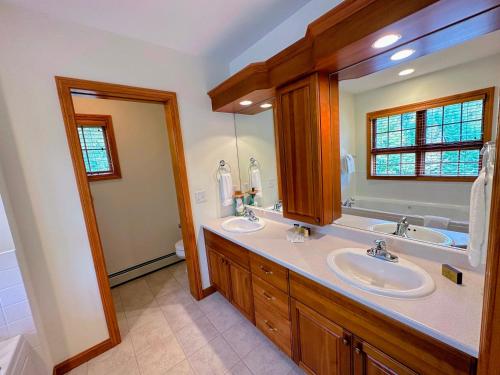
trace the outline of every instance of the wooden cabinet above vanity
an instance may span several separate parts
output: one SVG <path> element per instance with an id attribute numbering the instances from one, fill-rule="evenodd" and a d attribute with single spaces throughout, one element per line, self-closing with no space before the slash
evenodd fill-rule
<path id="1" fill-rule="evenodd" d="M 341 216 L 340 193 L 340 174 L 338 112 L 338 82 L 334 79 L 330 80 L 328 75 L 316 73 L 302 79 L 281 87 L 276 91 L 277 135 L 279 143 L 280 176 L 284 217 L 317 225 L 328 225 Z"/>
<path id="2" fill-rule="evenodd" d="M 246 249 L 204 228 L 207 255 L 210 260 L 210 277 L 213 285 L 251 321 L 279 348 L 309 374 L 327 375 L 362 374 L 475 374 L 477 360 L 469 355 L 332 290 Z M 222 259 L 229 264 L 234 264 L 236 272 L 230 267 L 220 267 Z"/>

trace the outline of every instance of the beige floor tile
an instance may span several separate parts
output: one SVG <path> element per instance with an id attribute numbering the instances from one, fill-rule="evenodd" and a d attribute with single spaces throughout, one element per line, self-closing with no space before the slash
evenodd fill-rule
<path id="1" fill-rule="evenodd" d="M 132 344 L 130 340 L 126 339 L 121 344 L 93 359 L 88 364 L 88 375 L 121 375 L 125 374 L 129 375 L 140 375 L 136 360 Z"/>
<path id="2" fill-rule="evenodd" d="M 242 361 L 240 361 L 227 372 L 228 375 L 252 375 L 251 371 L 248 368 Z"/>
<path id="3" fill-rule="evenodd" d="M 164 375 L 169 370 L 186 359 L 185 355 L 175 336 L 171 335 L 168 340 L 160 341 L 137 354 L 137 359 L 142 375 Z"/>
<path id="4" fill-rule="evenodd" d="M 155 307 L 150 307 L 145 309 L 141 309 L 133 310 L 125 312 L 126 318 L 127 318 L 128 326 L 130 330 L 153 321 L 159 320 L 163 320 L 164 316 L 162 310 L 157 306 L 153 306 Z"/>
<path id="5" fill-rule="evenodd" d="M 164 314 L 166 319 L 173 331 L 177 331 L 187 325 L 192 323 L 196 320 L 202 318 L 204 314 L 196 303 L 192 303 L 187 305 L 169 305 L 162 307 Z"/>
<path id="6" fill-rule="evenodd" d="M 217 375 L 226 373 L 240 361 L 238 356 L 225 341 L 221 335 L 192 355 L 187 357 L 192 367 L 196 374 L 205 375 Z"/>
<path id="7" fill-rule="evenodd" d="M 184 361 L 175 366 L 169 370 L 167 371 L 165 375 L 194 375 L 194 373 L 188 361 L 184 359 Z"/>
<path id="8" fill-rule="evenodd" d="M 242 359 L 244 357 L 254 349 L 268 341 L 268 340 L 254 325 L 247 321 L 245 319 L 239 323 L 234 325 L 224 332 L 223 337 Z"/>
<path id="9" fill-rule="evenodd" d="M 180 290 L 182 287 L 180 283 L 174 278 L 171 272 L 167 269 L 163 269 L 146 276 L 146 280 L 149 287 L 154 296 L 156 297 L 173 292 Z"/>
<path id="10" fill-rule="evenodd" d="M 218 332 L 206 317 L 202 317 L 174 333 L 187 356 L 195 352 L 217 337 Z"/>
<path id="11" fill-rule="evenodd" d="M 205 314 L 209 314 L 214 311 L 217 311 L 220 307 L 222 305 L 230 305 L 229 303 L 220 293 L 216 292 L 205 298 L 197 302 L 200 308 Z"/>
<path id="12" fill-rule="evenodd" d="M 244 362 L 254 375 L 283 375 L 289 373 L 295 364 L 269 341 L 252 350 L 249 354 L 243 358 Z"/>
<path id="13" fill-rule="evenodd" d="M 87 375 L 88 373 L 88 363 L 85 363 L 70 371 L 67 375 Z"/>
<path id="14" fill-rule="evenodd" d="M 136 354 L 138 354 L 145 350 L 150 349 L 166 341 L 170 340 L 170 336 L 174 334 L 165 319 L 159 319 L 154 321 L 151 321 L 138 327 L 134 327 L 131 331 L 131 335 L 134 348 Z"/>
<path id="15" fill-rule="evenodd" d="M 126 316 L 124 312 L 117 312 L 117 318 L 119 329 L 122 339 L 126 337 L 128 335 L 129 329 L 128 320 L 127 322 Z"/>
<path id="16" fill-rule="evenodd" d="M 209 312 L 206 316 L 215 327 L 221 333 L 225 332 L 227 329 L 236 324 L 243 322 L 245 318 L 241 314 L 236 308 L 229 304 L 220 304 L 219 308 L 213 311 Z"/>
<path id="17" fill-rule="evenodd" d="M 163 295 L 156 297 L 156 301 L 160 307 L 167 307 L 173 305 L 187 305 L 195 302 L 194 298 L 190 294 L 184 290 L 179 290 Z"/>

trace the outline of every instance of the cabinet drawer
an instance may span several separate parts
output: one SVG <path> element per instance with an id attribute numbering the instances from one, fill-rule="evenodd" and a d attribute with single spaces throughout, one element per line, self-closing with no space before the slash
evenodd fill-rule
<path id="1" fill-rule="evenodd" d="M 291 358 L 291 325 L 290 321 L 275 313 L 271 310 L 266 310 L 266 306 L 256 301 L 256 313 L 255 311 L 256 326 L 271 340 L 286 354 Z"/>
<path id="2" fill-rule="evenodd" d="M 264 281 L 258 277 L 254 275 L 252 279 L 253 289 L 254 298 L 260 302 L 260 303 L 277 312 L 286 319 L 290 319 L 289 308 L 289 299 L 288 295 L 283 292 L 270 284 Z"/>
<path id="3" fill-rule="evenodd" d="M 286 293 L 288 293 L 288 270 L 284 267 L 253 253 L 251 253 L 250 256 L 251 271 L 253 275 L 255 275 Z"/>
<path id="4" fill-rule="evenodd" d="M 225 256 L 230 260 L 238 264 L 246 269 L 249 269 L 249 254 L 248 250 L 230 241 L 225 239 L 218 235 L 208 230 L 204 229 L 204 237 L 206 246 L 211 248 L 215 250 L 221 254 Z"/>

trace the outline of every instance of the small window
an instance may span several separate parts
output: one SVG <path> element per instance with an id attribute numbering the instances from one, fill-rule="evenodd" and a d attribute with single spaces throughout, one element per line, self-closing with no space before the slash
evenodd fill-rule
<path id="1" fill-rule="evenodd" d="M 480 151 L 483 145 L 491 137 L 491 125 L 493 88 L 476 91 L 371 113 L 367 114 L 368 126 L 368 178 L 391 179 L 408 179 L 462 181 L 471 181 L 478 175 L 481 167 Z"/>
<path id="2" fill-rule="evenodd" d="M 77 114 L 76 117 L 77 128 L 84 162 L 89 181 L 108 179 L 122 178 L 121 175 L 112 124 L 111 116 L 103 115 L 97 115 Z"/>

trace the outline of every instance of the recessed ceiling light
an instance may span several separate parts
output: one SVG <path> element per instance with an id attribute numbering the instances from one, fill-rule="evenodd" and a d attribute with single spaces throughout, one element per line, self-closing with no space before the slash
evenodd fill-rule
<path id="1" fill-rule="evenodd" d="M 272 104 L 268 103 L 264 103 L 259 106 L 264 109 L 271 108 L 272 106 Z"/>
<path id="2" fill-rule="evenodd" d="M 410 49 L 403 49 L 405 50 L 401 50 L 393 54 L 390 58 L 390 59 L 394 61 L 401 60 L 407 58 L 412 55 L 415 51 L 416 50 Z"/>
<path id="3" fill-rule="evenodd" d="M 401 35 L 397 34 L 388 34 L 376 40 L 372 45 L 372 47 L 377 49 L 387 47 L 397 42 L 401 37 Z"/>
<path id="4" fill-rule="evenodd" d="M 413 73 L 414 73 L 415 69 L 411 68 L 403 70 L 398 73 L 399 76 L 404 76 L 409 75 Z"/>
<path id="5" fill-rule="evenodd" d="M 249 100 L 244 100 L 239 103 L 239 104 L 243 106 L 248 106 L 252 104 L 253 102 Z"/>

